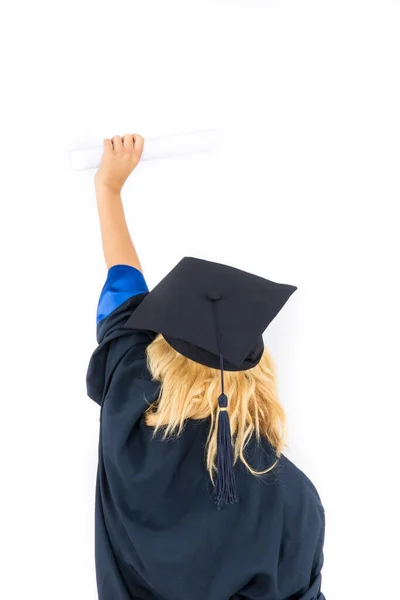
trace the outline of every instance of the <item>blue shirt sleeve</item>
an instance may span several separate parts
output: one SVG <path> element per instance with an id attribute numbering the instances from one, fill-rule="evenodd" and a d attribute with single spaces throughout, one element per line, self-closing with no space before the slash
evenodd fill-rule
<path id="1" fill-rule="evenodd" d="M 143 362 L 147 345 L 153 340 L 156 334 L 152 332 L 131 329 L 124 326 L 126 322 L 148 293 L 148 288 L 142 273 L 137 269 L 128 265 L 116 265 L 110 268 L 98 302 L 96 336 L 98 344 L 91 357 L 88 366 L 86 379 L 88 395 L 100 405 L 108 391 L 112 377 L 117 376 L 118 366 L 129 351 L 129 362 L 131 366 L 139 360 Z"/>
<path id="2" fill-rule="evenodd" d="M 107 317 L 127 300 L 136 295 L 148 292 L 148 287 L 142 273 L 137 269 L 131 266 L 122 264 L 113 266 L 109 269 L 106 281 L 102 289 L 99 300 L 97 310 L 97 324 L 102 320 Z"/>

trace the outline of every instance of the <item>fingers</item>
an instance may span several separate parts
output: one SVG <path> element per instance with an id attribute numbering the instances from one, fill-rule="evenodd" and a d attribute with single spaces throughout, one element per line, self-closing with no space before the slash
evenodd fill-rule
<path id="1" fill-rule="evenodd" d="M 139 155 L 139 157 L 142 153 L 144 145 L 144 138 L 138 134 L 135 134 L 133 135 L 134 147 L 136 151 Z"/>
<path id="2" fill-rule="evenodd" d="M 112 141 L 114 152 L 119 152 L 123 150 L 123 145 L 122 138 L 119 136 L 117 135 L 113 137 L 111 141 Z"/>
<path id="3" fill-rule="evenodd" d="M 125 149 L 129 150 L 133 150 L 134 146 L 134 142 L 132 134 L 125 134 L 122 138 L 123 144 Z"/>
<path id="4" fill-rule="evenodd" d="M 130 151 L 135 151 L 140 157 L 143 150 L 144 144 L 144 138 L 138 134 L 125 134 L 122 138 L 119 136 L 115 136 L 108 141 L 111 145 L 112 149 L 117 153 L 123 151 L 124 149 Z M 103 141 L 106 143 L 106 140 Z"/>
<path id="5" fill-rule="evenodd" d="M 105 154 L 106 152 L 108 153 L 113 151 L 113 145 L 111 140 L 107 138 L 103 140 L 104 150 Z"/>

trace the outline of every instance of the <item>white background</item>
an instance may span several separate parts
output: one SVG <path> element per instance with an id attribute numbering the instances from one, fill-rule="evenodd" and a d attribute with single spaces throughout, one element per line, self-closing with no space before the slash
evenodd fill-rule
<path id="1" fill-rule="evenodd" d="M 16 2 L 2 9 L 0 38 L 2 63 L 1 122 L 2 367 L 1 418 L 1 598 L 8 599 L 95 600 L 93 517 L 99 409 L 85 394 L 86 365 L 95 346 L 95 314 L 98 296 L 106 274 L 101 251 L 92 172 L 75 173 L 70 169 L 69 150 L 117 134 L 139 132 L 145 137 L 217 127 L 225 131 L 221 152 L 204 156 L 142 163 L 123 191 L 130 227 L 151 288 L 186 254 L 228 263 L 299 288 L 264 337 L 278 364 L 281 397 L 287 411 L 290 430 L 289 456 L 315 482 L 325 506 L 327 521 L 323 588 L 328 600 L 372 600 L 397 597 L 399 551 L 398 438 L 399 416 L 399 246 L 398 233 L 400 134 L 400 0 L 276 0 L 94 1 Z"/>

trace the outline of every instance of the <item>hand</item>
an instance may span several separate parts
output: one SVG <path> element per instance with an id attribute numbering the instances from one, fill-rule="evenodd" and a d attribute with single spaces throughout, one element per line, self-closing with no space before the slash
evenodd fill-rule
<path id="1" fill-rule="evenodd" d="M 139 134 L 127 134 L 122 137 L 116 135 L 111 139 L 104 139 L 104 150 L 100 165 L 95 177 L 95 183 L 96 187 L 105 187 L 116 193 L 120 193 L 123 186 L 128 177 L 136 167 L 140 160 L 144 144 L 144 140 Z"/>

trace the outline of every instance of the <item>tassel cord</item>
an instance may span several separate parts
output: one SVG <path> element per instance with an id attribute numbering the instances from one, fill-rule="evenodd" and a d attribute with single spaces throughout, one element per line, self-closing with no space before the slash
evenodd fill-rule
<path id="1" fill-rule="evenodd" d="M 224 362 L 222 350 L 221 336 L 218 318 L 217 312 L 217 308 L 216 301 L 212 303 L 217 338 L 218 348 L 220 361 L 221 383 L 221 391 L 222 395 L 225 395 L 224 388 Z"/>
<path id="2" fill-rule="evenodd" d="M 224 385 L 224 362 L 222 350 L 221 336 L 217 312 L 216 302 L 213 302 L 213 309 L 220 361 L 221 381 L 221 393 L 218 399 L 219 412 L 218 419 L 217 448 L 217 477 L 213 495 L 218 508 L 221 509 L 226 505 L 236 503 L 238 500 L 236 490 L 235 474 L 233 468 L 233 450 L 229 416 L 228 411 L 228 399 L 225 394 Z"/>

